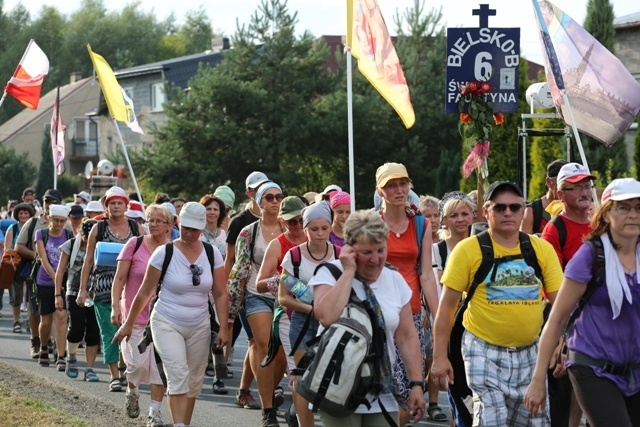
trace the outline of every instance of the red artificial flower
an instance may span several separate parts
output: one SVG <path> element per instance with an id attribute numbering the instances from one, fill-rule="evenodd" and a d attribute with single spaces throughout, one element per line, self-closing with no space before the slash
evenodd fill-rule
<path id="1" fill-rule="evenodd" d="M 483 82 L 480 84 L 480 88 L 476 91 L 479 93 L 487 93 L 491 92 L 492 88 L 491 84 L 488 82 Z"/>
<path id="2" fill-rule="evenodd" d="M 481 86 L 481 83 L 476 81 L 472 81 L 468 83 L 467 88 L 467 93 L 469 93 L 469 92 L 473 94 L 478 93 L 479 90 Z"/>
<path id="3" fill-rule="evenodd" d="M 464 122 L 465 124 L 469 124 L 473 122 L 473 120 L 469 113 L 461 113 L 459 117 L 460 121 Z"/>
<path id="4" fill-rule="evenodd" d="M 503 113 L 498 112 L 498 113 L 493 114 L 493 118 L 496 125 L 500 125 L 504 123 L 505 118 Z"/>
<path id="5" fill-rule="evenodd" d="M 460 91 L 462 95 L 466 95 L 468 92 L 468 86 L 464 84 L 461 84 L 460 87 Z"/>

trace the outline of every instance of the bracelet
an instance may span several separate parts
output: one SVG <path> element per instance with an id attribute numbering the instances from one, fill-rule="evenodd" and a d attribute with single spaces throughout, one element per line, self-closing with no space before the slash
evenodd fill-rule
<path id="1" fill-rule="evenodd" d="M 416 386 L 422 387 L 421 388 L 424 393 L 425 389 L 425 382 L 423 381 L 413 381 L 409 382 L 409 387 L 410 389 Z"/>
<path id="2" fill-rule="evenodd" d="M 55 294 L 55 297 L 60 297 L 63 295 L 61 294 Z"/>

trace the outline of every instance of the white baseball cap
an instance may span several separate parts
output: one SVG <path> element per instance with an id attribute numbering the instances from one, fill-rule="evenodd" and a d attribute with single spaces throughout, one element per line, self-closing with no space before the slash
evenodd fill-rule
<path id="1" fill-rule="evenodd" d="M 605 189 L 602 194 L 602 203 L 606 202 L 607 200 L 620 201 L 632 199 L 636 198 L 640 198 L 640 182 L 632 178 L 622 178 L 613 180 Z"/>
<path id="2" fill-rule="evenodd" d="M 577 163 L 566 163 L 560 170 L 556 178 L 556 181 L 558 185 L 562 182 L 567 181 L 565 182 L 576 183 L 587 178 L 593 180 L 597 178 L 590 174 L 589 170 L 581 164 Z"/>
<path id="3" fill-rule="evenodd" d="M 261 184 L 270 181 L 268 177 L 263 172 L 257 171 L 253 171 L 246 179 L 246 188 L 249 189 L 254 190 Z"/>
<path id="4" fill-rule="evenodd" d="M 180 222 L 181 226 L 202 230 L 205 228 L 206 222 L 206 208 L 199 203 L 195 202 L 187 202 L 182 208 L 180 212 Z"/>

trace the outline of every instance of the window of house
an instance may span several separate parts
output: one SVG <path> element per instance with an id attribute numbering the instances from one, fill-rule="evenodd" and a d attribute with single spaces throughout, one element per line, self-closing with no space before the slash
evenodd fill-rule
<path id="1" fill-rule="evenodd" d="M 154 83 L 151 87 L 151 105 L 152 111 L 163 111 L 163 104 L 166 100 L 166 96 L 164 90 L 164 83 Z"/>
<path id="2" fill-rule="evenodd" d="M 88 118 L 75 118 L 73 127 L 74 133 L 73 139 L 74 143 L 74 154 L 77 156 L 94 156 L 98 155 L 98 124 L 94 119 L 93 121 Z"/>
<path id="3" fill-rule="evenodd" d="M 133 102 L 134 99 L 133 92 L 133 87 L 124 87 L 122 88 L 125 93 Z"/>

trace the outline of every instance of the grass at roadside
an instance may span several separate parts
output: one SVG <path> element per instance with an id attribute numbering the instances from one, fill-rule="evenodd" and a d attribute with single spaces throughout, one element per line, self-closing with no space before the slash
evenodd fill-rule
<path id="1" fill-rule="evenodd" d="M 28 398 L 24 398 L 11 394 L 5 385 L 0 384 L 0 419 L 3 425 L 21 427 L 26 427 L 37 426 L 41 427 L 58 426 L 81 427 L 89 427 L 89 425 L 77 418 L 67 413 L 60 411 L 41 401 Z"/>

